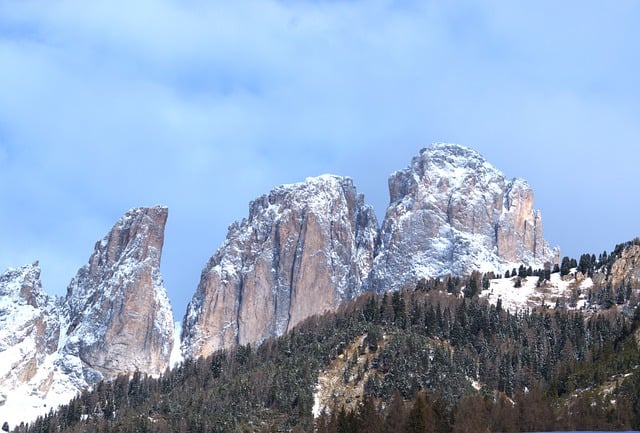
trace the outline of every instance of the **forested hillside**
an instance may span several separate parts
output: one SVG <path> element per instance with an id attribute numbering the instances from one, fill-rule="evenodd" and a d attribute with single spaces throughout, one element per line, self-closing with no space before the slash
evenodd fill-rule
<path id="1" fill-rule="evenodd" d="M 552 309 L 510 312 L 481 300 L 456 296 L 446 292 L 453 284 L 448 279 L 423 281 L 417 287 L 379 296 L 365 295 L 334 313 L 308 319 L 286 336 L 268 340 L 256 348 L 248 345 L 217 352 L 206 359 L 188 360 L 157 378 L 136 374 L 101 383 L 91 392 L 85 392 L 69 404 L 29 425 L 15 428 L 22 432 L 213 432 L 256 431 L 385 432 L 412 431 L 462 432 L 473 431 L 525 431 L 559 429 L 619 429 L 640 428 L 640 357 L 637 346 L 639 317 L 629 318 L 614 308 L 590 314 Z M 335 391 L 317 388 L 319 375 L 340 374 Z M 344 398 L 341 386 L 357 390 L 355 398 Z M 320 416 L 313 419 L 314 403 Z M 321 395 L 333 396 L 321 402 Z"/>

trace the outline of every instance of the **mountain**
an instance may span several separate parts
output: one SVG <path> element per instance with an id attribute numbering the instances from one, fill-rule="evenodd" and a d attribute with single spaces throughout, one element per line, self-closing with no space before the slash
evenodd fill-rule
<path id="1" fill-rule="evenodd" d="M 508 179 L 475 151 L 460 145 L 439 143 L 420 151 L 408 167 L 391 175 L 389 179 L 390 203 L 383 221 L 370 284 L 378 292 L 397 289 L 421 279 L 449 274 L 464 275 L 476 270 L 483 272 L 495 271 L 502 272 L 522 264 L 542 269 L 546 263 L 559 263 L 559 252 L 549 248 L 543 237 L 541 214 L 533 209 L 533 191 L 523 179 Z"/>
<path id="2" fill-rule="evenodd" d="M 40 269 L 37 263 L 6 272 L 0 278 L 0 388 L 3 394 L 0 398 L 0 419 L 16 423 L 69 399 L 82 390 L 104 378 L 114 378 L 117 374 L 139 370 L 152 374 L 159 374 L 167 367 L 173 343 L 173 317 L 159 269 L 168 210 L 164 207 L 132 209 L 123 216 L 103 239 L 97 243 L 88 263 L 80 269 L 71 282 L 64 298 L 52 298 L 43 291 L 39 276 Z"/>
<path id="3" fill-rule="evenodd" d="M 610 263 L 610 274 L 609 279 L 612 287 L 628 287 L 636 290 L 640 289 L 640 238 L 636 238 L 635 240 L 616 246 L 613 252 Z"/>
<path id="4" fill-rule="evenodd" d="M 160 374 L 168 364 L 173 342 L 173 315 L 160 272 L 161 255 L 164 239 L 164 232 L 168 211 L 166 207 L 131 209 L 118 221 L 107 235 L 97 243 L 88 263 L 79 270 L 67 289 L 65 319 L 68 326 L 64 331 L 65 343 L 62 347 L 62 353 L 77 355 L 82 361 L 84 368 L 83 374 L 91 384 L 104 377 L 112 377 L 122 372 L 139 370 L 152 374 Z"/>
<path id="5" fill-rule="evenodd" d="M 377 221 L 373 210 L 356 191 L 351 178 L 324 175 L 298 184 L 280 186 L 251 203 L 248 218 L 231 226 L 225 243 L 210 259 L 202 273 L 201 280 L 183 321 L 182 348 L 187 356 L 207 355 L 220 348 L 240 344 L 260 342 L 269 337 L 283 334 L 302 320 L 312 315 L 335 309 L 343 302 L 361 293 L 364 281 L 370 272 L 377 229 Z"/>
<path id="6" fill-rule="evenodd" d="M 183 321 L 182 350 L 186 356 L 208 355 L 218 349 L 238 344 L 259 343 L 271 336 L 281 335 L 309 316 L 336 309 L 343 302 L 364 291 L 384 292 L 415 284 L 419 279 L 448 275 L 466 275 L 475 270 L 501 272 L 523 264 L 539 268 L 558 262 L 558 251 L 549 248 L 543 237 L 540 212 L 533 210 L 533 192 L 523 179 L 507 180 L 504 175 L 473 150 L 455 144 L 435 144 L 415 157 L 409 167 L 391 175 L 389 179 L 390 203 L 380 230 L 373 211 L 356 191 L 351 179 L 325 175 L 298 184 L 281 186 L 251 203 L 248 218 L 231 226 L 224 244 L 211 258 L 202 272 L 201 280 Z"/>
<path id="7" fill-rule="evenodd" d="M 508 179 L 474 150 L 451 144 L 436 144 L 420 152 L 407 168 L 389 177 L 390 203 L 381 226 L 350 178 L 325 175 L 275 189 L 250 203 L 248 218 L 230 226 L 225 242 L 207 263 L 183 321 L 181 349 L 186 359 L 173 370 L 166 370 L 176 349 L 173 316 L 159 270 L 168 210 L 164 207 L 131 209 L 95 247 L 88 263 L 77 272 L 63 298 L 50 297 L 42 288 L 38 262 L 0 275 L 0 422 L 13 426 L 74 397 L 69 405 L 40 419 L 20 432 L 61 431 L 397 431 L 429 421 L 437 431 L 544 431 L 552 429 L 640 429 L 640 314 L 640 239 L 616 246 L 611 254 L 583 254 L 579 262 L 565 257 L 557 270 L 558 254 L 543 239 L 541 214 L 533 208 L 533 192 L 523 179 Z"/>
<path id="8" fill-rule="evenodd" d="M 0 276 L 0 355 L 0 406 L 6 404 L 11 397 L 9 392 L 30 383 L 34 392 L 42 391 L 40 381 L 42 369 L 48 364 L 52 355 L 56 353 L 60 329 L 56 301 L 43 291 L 40 279 L 40 268 L 37 262 L 18 269 L 10 269 Z"/>

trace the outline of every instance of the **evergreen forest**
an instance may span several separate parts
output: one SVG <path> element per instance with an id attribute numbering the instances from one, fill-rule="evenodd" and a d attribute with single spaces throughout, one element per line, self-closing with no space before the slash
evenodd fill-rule
<path id="1" fill-rule="evenodd" d="M 482 300 L 468 290 L 464 296 L 457 295 L 460 286 L 482 286 L 482 277 L 475 275 L 472 282 L 449 278 L 422 281 L 415 287 L 380 295 L 366 294 L 341 307 L 339 311 L 309 318 L 286 335 L 268 340 L 255 347 L 248 345 L 220 351 L 205 359 L 188 359 L 157 378 L 137 373 L 105 381 L 31 424 L 15 427 L 18 433 L 89 432 L 175 432 L 179 433 L 238 432 L 304 432 L 335 433 L 368 432 L 513 432 L 567 430 L 619 430 L 640 429 L 640 353 L 638 349 L 640 314 L 625 314 L 618 308 L 603 308 L 594 313 L 546 308 L 510 312 Z M 338 385 L 321 399 L 317 395 L 320 376 L 332 375 Z M 339 391 L 343 387 L 352 393 Z"/>

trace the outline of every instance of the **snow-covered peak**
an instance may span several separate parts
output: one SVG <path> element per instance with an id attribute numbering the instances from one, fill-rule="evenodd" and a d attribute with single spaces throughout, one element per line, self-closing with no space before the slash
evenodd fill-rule
<path id="1" fill-rule="evenodd" d="M 405 169 L 396 171 L 389 177 L 390 202 L 394 203 L 404 199 L 418 191 L 423 193 L 418 199 L 429 201 L 431 195 L 442 193 L 454 193 L 458 191 L 465 194 L 473 190 L 478 194 L 483 193 L 496 194 L 503 190 L 506 180 L 504 174 L 496 168 L 477 152 L 461 145 L 444 143 L 436 143 L 430 147 L 422 149 L 419 154 L 412 158 L 411 164 Z"/>
<path id="2" fill-rule="evenodd" d="M 355 187 L 351 178 L 328 174 L 306 178 L 305 181 L 291 184 L 286 184 L 275 187 L 270 193 L 266 194 L 251 202 L 249 220 L 253 220 L 258 215 L 264 212 L 278 211 L 280 208 L 285 209 L 291 206 L 302 207 L 314 212 L 319 217 L 331 217 L 331 205 L 338 200 L 344 200 L 344 197 L 362 202 L 364 198 L 357 196 Z"/>
<path id="3" fill-rule="evenodd" d="M 168 215 L 168 209 L 164 206 L 157 206 L 150 208 L 134 208 L 129 210 L 115 223 L 113 227 L 96 245 L 88 263 L 81 268 L 68 287 L 67 292 L 67 300 L 73 315 L 81 312 L 86 302 L 96 290 L 107 295 L 114 295 L 110 293 L 104 293 L 105 283 L 112 279 L 118 280 L 119 284 L 107 286 L 112 290 L 124 287 L 123 283 L 125 279 L 133 278 L 137 267 L 146 262 L 152 266 L 159 267 L 164 239 L 164 229 Z M 158 282 L 158 286 L 162 286 L 162 282 Z"/>
<path id="4" fill-rule="evenodd" d="M 57 404 L 65 403 L 78 392 L 100 379 L 138 370 L 151 374 L 160 374 L 169 364 L 173 340 L 174 326 L 172 312 L 159 269 L 165 226 L 168 214 L 167 207 L 158 206 L 151 208 L 138 208 L 130 210 L 119 220 L 102 240 L 97 242 L 88 263 L 80 269 L 69 286 L 65 299 L 55 299 L 46 295 L 39 281 L 40 270 L 37 263 L 8 271 L 0 277 L 0 387 L 4 402 L 0 407 L 0 422 L 8 421 L 11 427 L 22 421 L 28 421 Z"/>
<path id="5" fill-rule="evenodd" d="M 481 164 L 493 168 L 478 152 L 468 147 L 458 144 L 448 143 L 444 143 L 434 143 L 429 147 L 421 149 L 419 154 L 419 158 L 428 158 L 434 160 L 438 160 L 446 161 L 450 164 L 460 166 L 470 164 Z"/>
<path id="6" fill-rule="evenodd" d="M 460 169 L 469 170 L 482 171 L 499 176 L 504 177 L 501 171 L 496 168 L 491 164 L 480 154 L 474 150 L 464 146 L 456 144 L 442 143 L 436 143 L 429 147 L 422 149 L 419 154 L 412 159 L 411 168 L 421 171 L 427 168 L 438 168 L 449 173 L 457 174 Z"/>
<path id="7" fill-rule="evenodd" d="M 57 304 L 55 298 L 49 296 L 43 291 L 40 279 L 40 268 L 37 262 L 15 269 L 10 269 L 0 276 L 0 393 L 4 402 L 0 407 L 0 422 L 8 421 L 13 426 L 26 417 L 39 414 L 42 410 L 41 405 L 37 411 L 33 412 L 34 407 L 47 396 L 50 385 L 58 382 L 47 365 L 55 356 L 60 328 Z M 25 398 L 31 399 L 25 404 Z"/>
<path id="8" fill-rule="evenodd" d="M 39 308 L 45 306 L 50 299 L 43 291 L 40 279 L 40 267 L 37 261 L 33 263 L 25 265 L 17 269 L 8 268 L 4 274 L 0 275 L 0 302 L 7 303 L 29 304 L 35 308 Z"/>
<path id="9" fill-rule="evenodd" d="M 341 184 L 344 182 L 352 183 L 351 178 L 332 174 L 324 174 L 312 177 L 307 177 L 304 181 L 280 185 L 273 189 L 276 190 L 296 190 L 305 189 L 316 186 L 317 187 L 324 187 L 328 185 L 333 186 Z"/>
<path id="10" fill-rule="evenodd" d="M 374 284 L 379 291 L 400 287 L 406 283 L 412 283 L 423 277 L 432 277 L 447 274 L 464 274 L 476 270 L 501 270 L 515 263 L 542 267 L 545 261 L 557 260 L 542 237 L 542 224 L 540 214 L 533 210 L 533 191 L 523 179 L 506 179 L 503 173 L 470 148 L 454 144 L 438 143 L 424 149 L 413 158 L 409 166 L 392 174 L 389 179 L 390 202 L 380 236 L 381 243 L 374 267 Z"/>
<path id="11" fill-rule="evenodd" d="M 45 294 L 42 288 L 40 278 L 40 268 L 37 262 L 23 266 L 18 269 L 8 269 L 4 274 L 0 275 L 0 354 L 31 333 L 30 326 L 34 319 L 47 312 L 45 311 L 54 305 L 54 299 Z M 2 377 L 1 368 L 0 366 L 0 377 Z M 5 358 L 0 355 L 0 359 Z"/>

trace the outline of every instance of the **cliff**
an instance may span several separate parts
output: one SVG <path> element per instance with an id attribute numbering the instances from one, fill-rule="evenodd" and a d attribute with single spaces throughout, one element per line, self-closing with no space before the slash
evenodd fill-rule
<path id="1" fill-rule="evenodd" d="M 309 179 L 302 183 L 282 186 L 250 203 L 249 218 L 231 226 L 225 242 L 209 261 L 202 273 L 201 281 L 184 317 L 182 343 L 184 353 L 190 356 L 207 355 L 220 348 L 233 345 L 260 342 L 269 337 L 282 334 L 307 317 L 337 308 L 344 301 L 350 299 L 360 293 L 371 268 L 377 223 L 374 212 L 357 193 L 351 179 L 328 175 Z"/>
<path id="2" fill-rule="evenodd" d="M 168 214 L 167 208 L 158 206 L 153 208 L 140 208 L 131 210 L 124 215 L 101 241 L 97 243 L 88 263 L 79 270 L 67 289 L 66 304 L 68 308 L 66 315 L 66 341 L 62 349 L 63 353 L 78 355 L 85 367 L 85 375 L 91 382 L 102 377 L 112 377 L 122 372 L 139 370 L 152 374 L 162 373 L 168 364 L 173 342 L 173 315 L 160 272 L 161 255 L 164 239 L 164 230 Z"/>
<path id="3" fill-rule="evenodd" d="M 533 191 L 523 179 L 508 179 L 474 150 L 453 144 L 434 144 L 415 157 L 407 168 L 391 175 L 389 179 L 390 202 L 382 226 L 370 283 L 371 288 L 379 292 L 398 289 L 406 284 L 413 284 L 422 277 L 434 277 L 448 274 L 463 275 L 474 271 L 502 271 L 521 264 L 541 269 L 545 262 L 558 262 L 558 252 L 550 249 L 543 238 L 541 216 L 533 207 Z"/>

